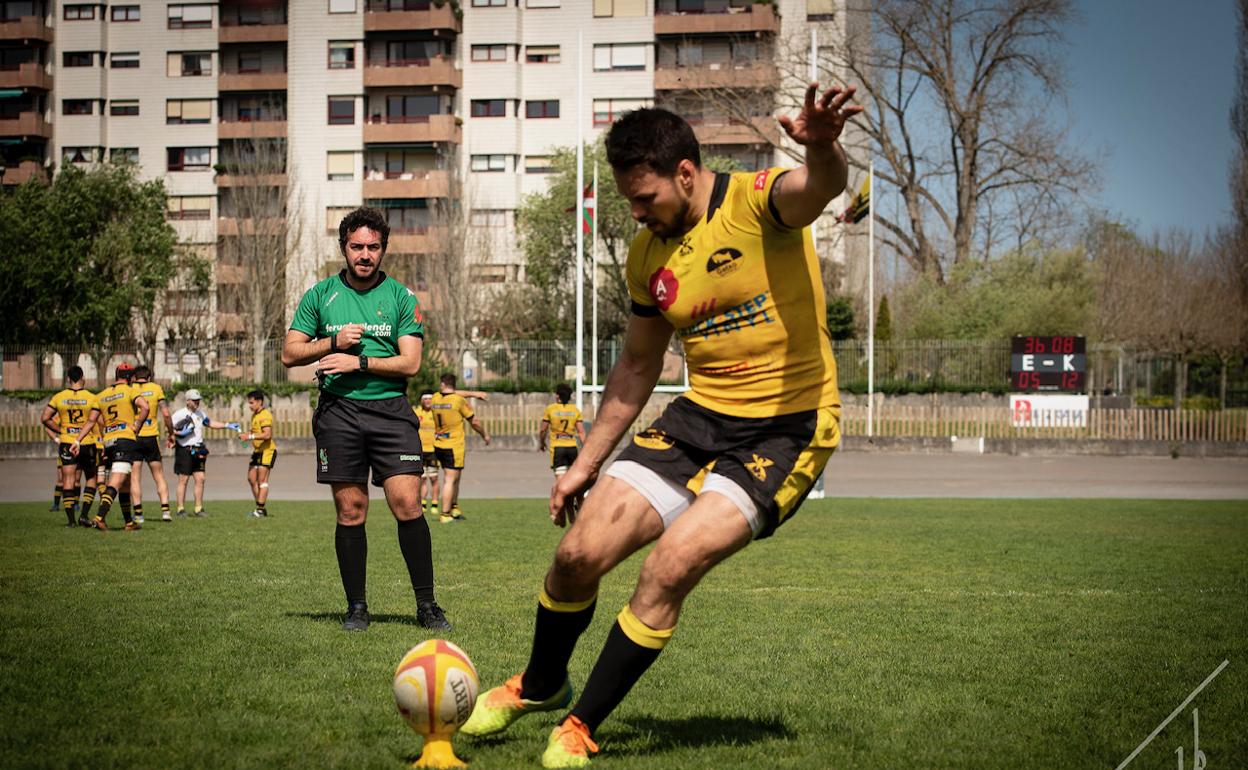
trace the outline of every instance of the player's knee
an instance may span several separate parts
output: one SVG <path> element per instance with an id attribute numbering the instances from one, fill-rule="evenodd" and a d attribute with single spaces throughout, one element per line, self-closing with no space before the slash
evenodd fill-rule
<path id="1" fill-rule="evenodd" d="M 603 570 L 602 559 L 574 537 L 565 537 L 557 549 L 551 571 L 551 577 L 556 585 L 574 587 L 586 582 L 591 582 L 601 577 Z"/>

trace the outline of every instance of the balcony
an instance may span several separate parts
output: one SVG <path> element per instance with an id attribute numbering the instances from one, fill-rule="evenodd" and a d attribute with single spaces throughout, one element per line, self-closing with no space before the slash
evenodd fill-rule
<path id="1" fill-rule="evenodd" d="M 392 117 L 376 116 L 363 126 L 363 139 L 365 143 L 462 143 L 461 120 L 453 115 L 432 115 L 426 116 Z"/>
<path id="2" fill-rule="evenodd" d="M 775 145 L 780 144 L 780 127 L 773 117 L 754 117 L 747 123 L 725 118 L 693 118 L 688 121 L 692 127 L 700 144 L 760 144 L 769 143 Z"/>
<path id="3" fill-rule="evenodd" d="M 366 177 L 363 183 L 363 197 L 392 199 L 431 198 L 449 197 L 449 176 L 447 171 L 415 171 L 398 174 L 386 174 L 380 178 Z"/>
<path id="4" fill-rule="evenodd" d="M 14 186 L 22 184 L 32 178 L 47 179 L 41 162 L 27 160 L 20 162 L 16 167 L 5 167 L 0 182 L 3 186 Z"/>
<path id="5" fill-rule="evenodd" d="M 280 23 L 245 25 L 227 25 L 223 23 L 219 28 L 218 40 L 220 44 L 245 43 L 285 42 L 288 38 L 288 26 L 284 23 Z"/>
<path id="6" fill-rule="evenodd" d="M 217 173 L 215 180 L 218 187 L 251 187 L 255 186 L 272 187 L 280 187 L 287 185 L 287 174 L 283 173 L 258 174 L 246 173 Z"/>
<path id="7" fill-rule="evenodd" d="M 428 254 L 439 250 L 443 247 L 447 233 L 445 227 L 426 227 L 410 230 L 392 229 L 388 240 L 387 253 L 392 254 Z"/>
<path id="8" fill-rule="evenodd" d="M 366 88 L 385 87 L 429 86 L 435 87 L 446 86 L 457 89 L 462 88 L 463 72 L 456 68 L 453 61 L 444 57 L 439 56 L 432 59 L 410 60 L 370 61 L 364 69 L 363 83 Z"/>
<path id="9" fill-rule="evenodd" d="M 241 120 L 227 121 L 223 120 L 218 123 L 218 139 L 285 138 L 287 135 L 287 121 L 281 120 L 239 121 Z"/>
<path id="10" fill-rule="evenodd" d="M 14 65 L 0 65 L 0 88 L 34 88 L 44 90 L 51 90 L 54 78 L 46 72 L 45 64 L 33 61 Z"/>
<path id="11" fill-rule="evenodd" d="M 219 91 L 284 91 L 287 87 L 287 72 L 281 72 L 239 73 L 222 71 L 219 75 L 218 84 Z"/>
<path id="12" fill-rule="evenodd" d="M 277 218 L 244 219 L 223 216 L 217 218 L 217 235 L 224 237 L 234 237 L 242 235 L 271 234 L 282 232 L 282 228 L 286 227 L 285 220 Z"/>
<path id="13" fill-rule="evenodd" d="M 41 137 L 47 139 L 52 137 L 52 126 L 46 121 L 41 113 L 35 112 L 22 112 L 16 118 L 8 119 L 0 117 L 0 136 L 11 137 Z"/>
<path id="14" fill-rule="evenodd" d="M 734 10 L 724 13 L 655 13 L 655 35 L 689 35 L 760 32 L 774 34 L 778 34 L 780 30 L 780 21 L 775 12 L 773 5 L 756 3 L 747 10 Z"/>
<path id="15" fill-rule="evenodd" d="M 0 21 L 0 40 L 40 40 L 51 43 L 54 39 L 54 28 L 47 26 L 44 16 L 24 16 L 16 19 Z"/>
<path id="16" fill-rule="evenodd" d="M 388 6 L 384 3 L 369 2 L 364 17 L 364 32 L 425 30 L 448 31 L 457 34 L 461 32 L 462 26 L 453 9 L 450 1 L 439 6 L 432 5 L 426 10 L 384 10 Z"/>
<path id="17" fill-rule="evenodd" d="M 761 89 L 774 88 L 779 85 L 779 71 L 773 63 L 764 62 L 734 63 L 726 62 L 722 64 L 713 64 L 691 67 L 660 68 L 655 70 L 655 90 L 690 90 L 724 88 L 747 89 Z"/>

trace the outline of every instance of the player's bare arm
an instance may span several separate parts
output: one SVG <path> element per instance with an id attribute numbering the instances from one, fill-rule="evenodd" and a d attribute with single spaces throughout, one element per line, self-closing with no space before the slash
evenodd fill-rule
<path id="1" fill-rule="evenodd" d="M 479 418 L 474 415 L 469 422 L 470 427 L 479 435 L 480 435 L 486 445 L 491 444 L 491 439 L 485 430 Z"/>
<path id="2" fill-rule="evenodd" d="M 46 432 L 53 441 L 58 441 L 60 433 L 60 427 L 56 411 L 51 405 L 45 405 L 40 421 Z"/>
<path id="3" fill-rule="evenodd" d="M 172 436 L 174 432 L 173 424 L 171 418 L 171 412 L 165 399 L 160 399 L 159 405 L 167 435 Z"/>
<path id="4" fill-rule="evenodd" d="M 282 355 L 283 366 L 290 367 L 309 364 L 339 351 L 345 351 L 358 344 L 364 333 L 364 326 L 360 324 L 347 324 L 333 336 L 319 339 L 314 339 L 304 332 L 293 330 L 288 330 L 284 340 Z"/>
<path id="5" fill-rule="evenodd" d="M 150 413 L 150 407 L 145 397 L 139 396 L 134 399 L 134 404 L 136 408 L 136 418 L 134 423 L 131 427 L 135 434 L 137 435 Z"/>
<path id="6" fill-rule="evenodd" d="M 95 429 L 101 414 L 99 408 L 93 408 L 81 428 L 77 437 L 70 445 L 71 455 L 78 456 L 82 438 L 91 434 L 91 431 Z"/>
<path id="7" fill-rule="evenodd" d="M 662 316 L 645 317 L 633 315 L 630 319 L 621 355 L 608 376 L 601 408 L 576 460 L 566 473 L 558 479 L 553 487 L 549 506 L 552 522 L 561 527 L 572 521 L 584 493 L 594 482 L 602 465 L 639 414 L 657 383 L 662 370 L 663 358 L 674 329 Z"/>
<path id="8" fill-rule="evenodd" d="M 850 103 L 856 88 L 849 86 L 844 89 L 833 86 L 817 98 L 818 83 L 810 83 L 807 89 L 802 110 L 796 117 L 780 116 L 779 122 L 791 139 L 806 148 L 806 161 L 804 165 L 781 176 L 772 189 L 772 199 L 784 224 L 798 229 L 814 222 L 831 200 L 845 189 L 848 173 L 848 163 L 839 139 L 847 121 L 862 111 L 862 107 Z"/>
<path id="9" fill-rule="evenodd" d="M 387 357 L 368 357 L 367 369 L 369 373 L 387 377 L 404 378 L 413 376 L 419 371 L 424 340 L 411 334 L 398 338 L 398 355 Z M 360 371 L 364 368 L 361 356 L 353 353 L 334 353 L 319 359 L 318 369 L 325 374 L 339 374 Z"/>
<path id="10" fill-rule="evenodd" d="M 540 425 L 539 430 L 539 451 L 545 451 L 546 447 L 546 437 L 549 430 L 550 424 L 548 420 L 543 420 Z"/>

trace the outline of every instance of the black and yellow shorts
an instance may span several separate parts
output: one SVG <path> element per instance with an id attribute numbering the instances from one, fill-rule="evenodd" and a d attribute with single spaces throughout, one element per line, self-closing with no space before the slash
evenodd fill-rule
<path id="1" fill-rule="evenodd" d="M 145 462 L 158 462 L 162 460 L 162 455 L 158 437 L 156 436 L 139 436 L 137 442 L 140 459 Z"/>
<path id="2" fill-rule="evenodd" d="M 436 460 L 441 468 L 448 470 L 461 470 L 464 468 L 465 452 L 465 445 L 461 443 L 460 445 L 453 447 L 435 447 L 434 454 Z"/>
<path id="3" fill-rule="evenodd" d="M 439 466 L 436 454 L 433 449 L 426 451 L 422 449 L 421 456 L 426 476 L 432 475 L 436 477 L 436 471 Z"/>
<path id="4" fill-rule="evenodd" d="M 552 469 L 561 468 L 569 468 L 578 456 L 578 448 L 575 446 L 550 446 L 551 466 Z"/>
<path id="5" fill-rule="evenodd" d="M 766 418 L 746 418 L 716 413 L 683 397 L 675 399 L 649 428 L 637 434 L 617 459 L 635 462 L 697 494 L 707 473 L 712 470 L 739 485 L 765 519 L 757 538 L 768 537 L 799 508 L 840 441 L 839 424 L 840 408 L 835 406 Z"/>
<path id="6" fill-rule="evenodd" d="M 78 454 L 76 458 L 70 450 L 71 443 L 60 443 L 58 449 L 58 467 L 73 466 L 83 473 L 94 474 L 98 464 L 95 445 L 80 445 Z"/>
<path id="7" fill-rule="evenodd" d="M 136 440 L 127 438 L 118 438 L 104 448 L 105 464 L 110 470 L 114 463 L 137 463 L 140 459 L 139 447 Z"/>
<path id="8" fill-rule="evenodd" d="M 263 467 L 272 468 L 275 464 L 277 452 L 275 447 L 271 447 L 267 449 L 253 451 L 249 463 L 249 467 Z"/>

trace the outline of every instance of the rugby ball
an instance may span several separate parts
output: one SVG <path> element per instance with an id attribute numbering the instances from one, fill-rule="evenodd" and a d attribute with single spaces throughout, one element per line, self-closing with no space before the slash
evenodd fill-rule
<path id="1" fill-rule="evenodd" d="M 449 641 L 435 639 L 423 642 L 410 650 L 404 655 L 395 671 L 393 682 L 393 692 L 398 710 L 410 727 L 422 735 L 448 736 L 456 731 L 471 715 L 479 689 L 478 673 L 465 652 Z"/>

